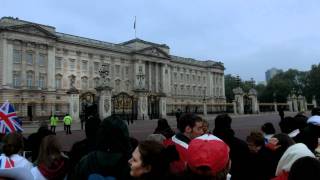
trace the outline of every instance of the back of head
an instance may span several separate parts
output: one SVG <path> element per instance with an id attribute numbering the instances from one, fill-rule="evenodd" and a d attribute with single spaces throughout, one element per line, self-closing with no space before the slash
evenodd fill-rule
<path id="1" fill-rule="evenodd" d="M 251 132 L 249 136 L 247 136 L 247 142 L 249 142 L 255 145 L 256 146 L 264 146 L 265 143 L 264 138 L 261 132 L 256 131 L 252 131 L 254 132 Z"/>
<path id="2" fill-rule="evenodd" d="M 85 127 L 85 131 L 87 139 L 91 139 L 95 138 L 96 132 L 99 127 L 99 126 L 101 122 L 100 118 L 97 116 L 89 116 L 87 121 L 86 119 Z"/>
<path id="3" fill-rule="evenodd" d="M 102 151 L 114 153 L 123 153 L 129 156 L 130 149 L 129 138 L 129 132 L 126 124 L 117 116 L 112 115 L 104 119 L 101 123 L 97 132 L 96 137 L 96 141 L 97 149 Z"/>
<path id="4" fill-rule="evenodd" d="M 300 131 L 304 129 L 307 125 L 307 123 L 308 117 L 307 117 L 304 115 L 300 113 L 298 114 L 294 117 L 296 122 L 297 127 Z"/>
<path id="5" fill-rule="evenodd" d="M 320 107 L 316 107 L 312 109 L 311 114 L 313 116 L 318 115 L 316 116 L 320 116 Z"/>
<path id="6" fill-rule="evenodd" d="M 294 140 L 288 136 L 288 135 L 284 133 L 279 133 L 281 134 L 277 134 L 273 136 L 274 139 L 275 137 L 278 141 L 277 145 L 281 145 L 280 146 L 277 150 L 283 154 L 291 145 L 295 144 Z"/>
<path id="7" fill-rule="evenodd" d="M 308 148 L 305 144 L 301 143 L 297 143 L 289 147 L 282 156 L 278 163 L 276 171 L 276 176 L 280 175 L 283 171 L 288 172 L 290 172 L 291 167 L 294 162 L 298 159 L 302 157 L 306 157 L 307 156 L 312 157 L 314 158 L 315 156 Z"/>
<path id="8" fill-rule="evenodd" d="M 192 128 L 195 126 L 196 122 L 202 121 L 202 118 L 201 117 L 196 115 L 197 114 L 189 113 L 185 113 L 187 114 L 183 114 L 180 118 L 179 121 L 178 128 L 181 133 L 184 133 L 185 131 L 185 129 L 188 125 L 191 129 Z"/>
<path id="9" fill-rule="evenodd" d="M 280 125 L 281 132 L 288 134 L 294 130 L 298 128 L 297 127 L 295 119 L 292 117 L 285 117 L 284 119 L 279 122 L 279 127 Z"/>
<path id="10" fill-rule="evenodd" d="M 21 150 L 22 150 L 24 146 L 23 142 L 23 138 L 21 134 L 15 132 L 6 135 L 3 140 L 4 144 L 3 147 L 3 152 L 6 156 L 10 157 L 11 155 L 16 154 Z"/>
<path id="11" fill-rule="evenodd" d="M 318 159 L 311 157 L 302 157 L 294 162 L 289 173 L 288 180 L 300 180 L 305 179 L 307 180 L 311 179 L 313 180 L 320 179 L 320 162 Z"/>
<path id="12" fill-rule="evenodd" d="M 161 134 L 151 134 L 145 139 L 151 141 L 155 141 L 161 144 L 163 143 L 163 141 L 167 138 Z"/>
<path id="13" fill-rule="evenodd" d="M 222 115 L 218 115 L 215 119 L 215 130 L 222 129 L 231 129 L 231 125 L 232 121 L 231 117 L 227 114 L 220 114 Z"/>
<path id="14" fill-rule="evenodd" d="M 163 119 L 159 119 L 157 123 L 157 128 L 155 128 L 159 131 L 164 130 L 170 128 L 170 127 L 167 120 L 162 118 Z"/>
<path id="15" fill-rule="evenodd" d="M 171 162 L 179 159 L 179 156 L 174 146 L 169 146 L 166 148 L 161 144 L 155 141 L 146 140 L 139 143 L 138 147 L 141 158 L 144 167 L 145 166 L 150 166 L 151 168 L 150 172 L 148 173 L 149 177 L 153 177 L 162 176 L 164 175 L 164 173 L 168 172 L 170 163 Z"/>
<path id="16" fill-rule="evenodd" d="M 272 123 L 269 122 L 264 124 L 263 125 L 261 128 L 261 129 L 264 133 L 268 135 L 269 134 L 275 134 L 275 129 Z"/>
<path id="17" fill-rule="evenodd" d="M 61 157 L 61 146 L 57 139 L 55 135 L 48 135 L 42 139 L 39 150 L 38 160 L 38 163 L 43 163 L 48 167 L 50 167 L 54 161 L 60 159 Z"/>

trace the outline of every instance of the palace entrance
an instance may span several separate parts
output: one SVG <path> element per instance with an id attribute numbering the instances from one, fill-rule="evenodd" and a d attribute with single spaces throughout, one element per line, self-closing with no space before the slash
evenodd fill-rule
<path id="1" fill-rule="evenodd" d="M 160 97 L 156 95 L 152 95 L 152 94 L 148 96 L 148 115 L 150 119 L 158 119 L 160 116 L 159 109 L 159 105 Z"/>
<path id="2" fill-rule="evenodd" d="M 112 97 L 112 114 L 115 115 L 119 115 L 122 120 L 126 120 L 129 124 L 130 121 L 132 124 L 133 120 L 136 120 L 137 118 L 137 99 L 124 92 L 122 92 Z"/>

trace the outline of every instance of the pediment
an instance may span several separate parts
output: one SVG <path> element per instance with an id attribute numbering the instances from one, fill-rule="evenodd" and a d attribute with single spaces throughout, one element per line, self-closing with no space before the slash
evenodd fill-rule
<path id="1" fill-rule="evenodd" d="M 143 54 L 145 55 L 149 55 L 162 58 L 166 58 L 167 59 L 171 57 L 165 52 L 159 48 L 152 46 L 150 47 L 148 47 L 137 51 L 137 53 Z"/>
<path id="2" fill-rule="evenodd" d="M 6 29 L 17 32 L 25 33 L 37 36 L 48 37 L 48 38 L 52 38 L 56 39 L 57 37 L 56 35 L 39 26 L 40 25 L 32 24 L 23 24 L 25 25 L 21 25 L 11 26 L 7 27 Z"/>

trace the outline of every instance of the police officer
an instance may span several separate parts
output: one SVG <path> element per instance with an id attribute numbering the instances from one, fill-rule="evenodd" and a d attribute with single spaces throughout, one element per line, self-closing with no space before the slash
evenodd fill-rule
<path id="1" fill-rule="evenodd" d="M 72 117 L 68 114 L 67 113 L 63 120 L 64 123 L 66 127 L 66 134 L 72 134 L 71 131 Z"/>
<path id="2" fill-rule="evenodd" d="M 51 130 L 54 134 L 55 132 L 56 126 L 58 121 L 58 117 L 54 116 L 56 115 L 51 115 L 50 120 Z"/>

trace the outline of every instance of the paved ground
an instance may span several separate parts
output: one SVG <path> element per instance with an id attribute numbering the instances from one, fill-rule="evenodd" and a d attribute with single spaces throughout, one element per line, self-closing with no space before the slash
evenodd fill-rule
<path id="1" fill-rule="evenodd" d="M 280 118 L 277 113 L 267 113 L 269 114 L 248 115 L 244 115 L 236 116 L 232 115 L 233 120 L 232 127 L 235 131 L 237 137 L 243 139 L 253 130 L 259 130 L 262 124 L 266 122 L 272 122 L 278 132 L 280 132 L 278 125 Z M 58 138 L 62 144 L 64 150 L 69 151 L 73 143 L 80 140 L 84 139 L 85 135 L 84 130 L 81 130 L 81 123 L 74 123 L 72 126 L 72 134 L 67 136 L 63 130 L 63 126 L 61 122 L 56 129 Z M 142 140 L 147 137 L 147 135 L 151 134 L 155 128 L 157 124 L 157 120 L 139 120 L 134 122 L 134 124 L 130 124 L 129 127 L 130 135 L 138 139 L 138 140 Z M 32 123 L 23 125 L 24 131 L 24 135 L 27 136 L 34 132 L 36 132 L 38 128 L 38 123 Z M 210 115 L 204 118 L 209 121 L 211 131 L 214 127 L 214 119 L 217 115 Z M 172 128 L 176 128 L 176 122 L 175 117 L 171 116 L 167 118 Z M 287 112 L 284 114 L 287 116 L 293 116 L 296 114 Z"/>

